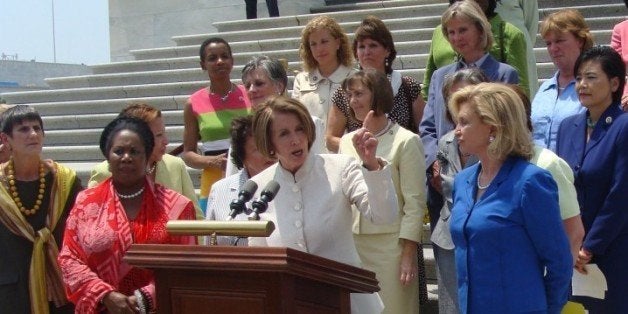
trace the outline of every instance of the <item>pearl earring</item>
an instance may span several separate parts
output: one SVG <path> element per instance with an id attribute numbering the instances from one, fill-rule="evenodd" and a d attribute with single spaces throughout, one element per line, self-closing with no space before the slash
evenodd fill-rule
<path id="1" fill-rule="evenodd" d="M 495 138 L 493 135 L 490 135 L 488 141 L 489 139 L 489 143 L 490 143 L 494 142 Z"/>

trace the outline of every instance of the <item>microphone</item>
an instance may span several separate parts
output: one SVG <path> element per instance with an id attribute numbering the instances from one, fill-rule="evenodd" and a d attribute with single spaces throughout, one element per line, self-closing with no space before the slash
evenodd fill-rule
<path id="1" fill-rule="evenodd" d="M 234 200 L 230 203 L 230 207 L 231 211 L 230 211 L 228 220 L 233 220 L 237 215 L 242 213 L 246 211 L 246 203 L 251 199 L 258 187 L 256 183 L 251 180 L 247 180 L 243 185 L 241 189 L 238 194 L 238 199 Z"/>
<path id="2" fill-rule="evenodd" d="M 280 188 L 280 186 L 275 180 L 271 180 L 262 191 L 260 198 L 252 203 L 253 211 L 249 217 L 249 220 L 259 220 L 259 214 L 264 213 L 267 209 L 268 203 L 274 199 Z"/>

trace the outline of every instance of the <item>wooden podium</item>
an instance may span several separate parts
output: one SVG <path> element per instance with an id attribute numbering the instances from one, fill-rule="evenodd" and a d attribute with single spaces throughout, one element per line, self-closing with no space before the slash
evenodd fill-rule
<path id="1" fill-rule="evenodd" d="M 378 283 L 373 272 L 288 248 L 266 247 L 196 246 L 174 245 L 144 245 L 134 244 L 123 259 L 132 265 L 153 270 L 155 275 L 159 313 L 267 313 L 271 314 L 280 313 L 290 314 L 297 313 L 309 314 L 336 313 L 350 313 L 350 304 L 349 293 L 371 293 L 379 290 Z"/>

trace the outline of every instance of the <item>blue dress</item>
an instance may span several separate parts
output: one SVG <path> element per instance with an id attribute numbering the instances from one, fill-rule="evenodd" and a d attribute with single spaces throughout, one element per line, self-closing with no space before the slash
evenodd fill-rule
<path id="1" fill-rule="evenodd" d="M 508 157 L 492 182 L 480 199 L 475 201 L 477 177 L 482 165 L 478 163 L 463 170 L 454 178 L 453 205 L 450 228 L 455 246 L 456 266 L 458 281 L 458 294 L 461 313 L 558 313 L 567 300 L 572 271 L 572 257 L 559 212 L 557 186 L 548 172 L 518 157 Z"/>

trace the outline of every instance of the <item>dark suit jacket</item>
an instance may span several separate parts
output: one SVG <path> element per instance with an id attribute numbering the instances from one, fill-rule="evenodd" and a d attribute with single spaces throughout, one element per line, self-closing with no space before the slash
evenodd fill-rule
<path id="1" fill-rule="evenodd" d="M 628 290 L 625 286 L 628 280 L 628 114 L 623 113 L 617 104 L 612 104 L 603 114 L 595 126 L 588 143 L 586 141 L 586 119 L 588 112 L 568 117 L 560 125 L 557 142 L 557 154 L 565 160 L 574 171 L 575 183 L 585 231 L 583 247 L 593 253 L 593 263 L 597 263 L 606 277 L 609 289 L 606 298 L 609 310 L 624 308 L 628 295 Z"/>

